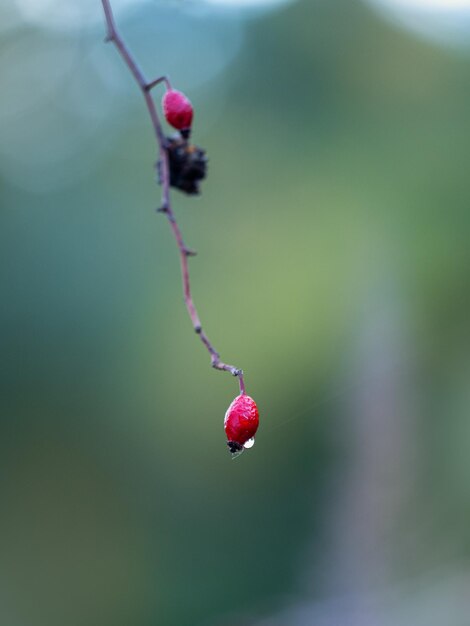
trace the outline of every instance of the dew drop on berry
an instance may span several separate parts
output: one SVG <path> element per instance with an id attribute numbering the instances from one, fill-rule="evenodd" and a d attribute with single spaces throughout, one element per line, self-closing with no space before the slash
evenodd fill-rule
<path id="1" fill-rule="evenodd" d="M 248 449 L 253 447 L 255 443 L 255 438 L 253 437 L 249 439 L 243 444 L 243 445 L 245 449 Z"/>

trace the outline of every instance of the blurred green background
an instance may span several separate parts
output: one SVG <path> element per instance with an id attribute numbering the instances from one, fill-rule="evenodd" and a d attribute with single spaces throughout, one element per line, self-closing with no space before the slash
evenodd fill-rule
<path id="1" fill-rule="evenodd" d="M 5 626 L 227 626 L 231 624 L 269 626 L 468 626 L 470 622 L 470 244 L 470 59 L 467 48 L 414 34 L 362 2 L 346 0 L 300 0 L 272 10 L 227 10 L 194 2 L 136 2 L 116 12 L 119 25 L 150 79 L 164 72 L 192 99 L 196 110 L 194 140 L 209 152 L 209 176 L 197 200 L 174 194 L 175 207 L 187 244 L 200 252 L 191 262 L 193 292 L 204 326 L 224 360 L 244 368 L 248 392 L 258 403 L 262 419 L 255 448 L 231 463 L 224 439 L 223 415 L 238 389 L 234 378 L 210 369 L 208 356 L 193 333 L 183 304 L 177 252 L 166 220 L 156 214 L 160 194 L 154 180 L 155 144 L 142 98 L 113 46 L 105 46 L 99 0 L 76 6 L 9 0 L 0 11 L 0 204 L 0 448 L 0 625 Z"/>

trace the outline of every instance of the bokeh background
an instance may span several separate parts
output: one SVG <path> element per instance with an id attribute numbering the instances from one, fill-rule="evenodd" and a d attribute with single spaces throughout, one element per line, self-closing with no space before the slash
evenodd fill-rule
<path id="1" fill-rule="evenodd" d="M 155 144 L 142 98 L 113 46 L 103 44 L 104 28 L 99 1 L 9 0 L 0 7 L 0 365 L 0 623 L 4 626 L 464 626 L 470 625 L 470 52 L 469 3 L 464 0 L 301 0 L 290 2 L 115 1 L 117 21 L 149 78 L 165 73 L 192 98 L 196 109 L 194 140 L 209 152 L 210 174 L 197 200 L 174 194 L 175 207 L 188 244 L 200 253 L 191 263 L 194 296 L 205 328 L 224 359 L 244 368 L 248 391 L 258 402 L 262 420 L 255 448 L 232 463 L 225 445 L 222 416 L 238 390 L 234 378 L 210 369 L 208 356 L 193 333 L 182 300 L 178 255 L 167 223 L 158 213 L 159 191 L 154 180 Z"/>

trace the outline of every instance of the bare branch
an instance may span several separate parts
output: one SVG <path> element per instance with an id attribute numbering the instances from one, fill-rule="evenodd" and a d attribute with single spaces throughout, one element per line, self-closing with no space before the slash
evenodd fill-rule
<path id="1" fill-rule="evenodd" d="M 194 256 L 194 252 L 184 244 L 183 237 L 171 205 L 170 192 L 170 179 L 169 158 L 166 139 L 159 119 L 154 101 L 150 93 L 151 89 L 161 82 L 165 82 L 167 87 L 171 86 L 168 79 L 165 75 L 152 81 L 147 81 L 143 73 L 117 29 L 111 6 L 110 0 L 102 0 L 107 29 L 106 41 L 113 43 L 116 47 L 138 85 L 143 95 L 152 124 L 157 144 L 159 158 L 157 163 L 162 191 L 162 204 L 158 211 L 162 212 L 167 218 L 173 233 L 180 255 L 181 271 L 185 304 L 194 329 L 209 353 L 212 367 L 218 370 L 230 372 L 234 376 L 238 377 L 241 395 L 245 393 L 243 371 L 235 366 L 227 364 L 221 361 L 218 353 L 203 330 L 197 310 L 192 299 L 188 263 L 188 257 Z"/>

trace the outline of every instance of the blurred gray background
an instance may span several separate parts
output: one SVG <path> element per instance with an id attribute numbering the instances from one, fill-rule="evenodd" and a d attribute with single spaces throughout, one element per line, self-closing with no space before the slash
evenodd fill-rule
<path id="1" fill-rule="evenodd" d="M 466 0 L 349 0 L 113 2 L 119 26 L 150 79 L 166 72 L 195 105 L 194 141 L 208 150 L 210 170 L 199 199 L 174 194 L 175 208 L 188 245 L 200 252 L 191 262 L 193 292 L 204 325 L 223 359 L 245 368 L 247 392 L 257 400 L 262 419 L 255 448 L 231 463 L 225 443 L 222 416 L 238 390 L 234 378 L 210 369 L 208 356 L 193 333 L 183 304 L 178 256 L 167 222 L 155 213 L 160 194 L 154 180 L 155 145 L 142 97 L 114 48 L 105 43 L 100 1 L 9 0 L 0 7 L 0 504 L 0 625 L 7 626 L 470 626 L 470 176 L 470 3 Z"/>

